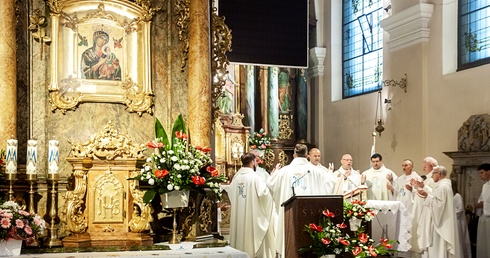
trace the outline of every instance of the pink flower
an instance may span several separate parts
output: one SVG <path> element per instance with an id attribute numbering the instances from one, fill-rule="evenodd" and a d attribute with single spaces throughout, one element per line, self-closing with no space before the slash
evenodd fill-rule
<path id="1" fill-rule="evenodd" d="M 9 228 L 11 226 L 10 221 L 10 219 L 8 218 L 2 218 L 0 222 L 2 228 Z"/>
<path id="2" fill-rule="evenodd" d="M 16 222 L 16 227 L 19 228 L 23 228 L 24 226 L 24 222 L 22 220 L 18 219 L 16 219 L 15 224 Z"/>
<path id="3" fill-rule="evenodd" d="M 3 217 L 7 218 L 11 218 L 9 219 L 13 218 L 13 214 L 10 212 L 5 212 L 3 215 Z"/>
<path id="4" fill-rule="evenodd" d="M 34 222 L 36 226 L 40 226 L 41 224 L 41 220 L 40 220 L 36 218 L 34 218 Z"/>
<path id="5" fill-rule="evenodd" d="M 24 210 L 19 210 L 19 213 L 24 216 L 30 216 L 30 213 Z"/>
<path id="6" fill-rule="evenodd" d="M 31 227 L 29 225 L 26 225 L 25 229 L 24 227 L 24 231 L 29 235 L 32 235 L 33 232 Z"/>

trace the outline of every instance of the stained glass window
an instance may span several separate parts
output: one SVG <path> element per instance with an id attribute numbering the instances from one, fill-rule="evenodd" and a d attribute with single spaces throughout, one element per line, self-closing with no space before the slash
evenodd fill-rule
<path id="1" fill-rule="evenodd" d="M 383 31 L 380 26 L 380 22 L 383 18 L 383 0 L 343 0 L 343 36 L 342 50 L 343 80 L 343 98 L 351 97 L 379 90 L 381 89 L 382 74 L 383 46 Z"/>
<path id="2" fill-rule="evenodd" d="M 485 64 L 490 63 L 490 0 L 459 0 L 459 21 L 458 44 L 458 70 L 469 68 Z"/>

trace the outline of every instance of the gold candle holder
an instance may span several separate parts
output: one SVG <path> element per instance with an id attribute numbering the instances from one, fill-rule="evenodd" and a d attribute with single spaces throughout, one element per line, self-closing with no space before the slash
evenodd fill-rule
<path id="1" fill-rule="evenodd" d="M 17 179 L 17 174 L 15 173 L 7 173 L 6 176 L 6 180 L 9 181 L 9 191 L 8 193 L 9 201 L 14 201 L 14 196 L 13 185 L 14 183 Z"/>
<path id="2" fill-rule="evenodd" d="M 37 174 L 28 174 L 26 179 L 29 183 L 30 187 L 29 194 L 29 206 L 28 210 L 30 214 L 36 214 L 35 207 L 35 198 L 34 183 L 37 182 Z M 34 240 L 32 243 L 28 244 L 28 246 L 35 247 L 41 246 L 38 240 L 36 235 L 34 236 Z"/>
<path id="3" fill-rule="evenodd" d="M 48 181 L 50 181 L 52 185 L 51 194 L 51 206 L 49 216 L 50 214 L 51 220 L 49 231 L 50 233 L 50 239 L 48 243 L 48 247 L 55 247 L 62 246 L 62 242 L 61 241 L 58 237 L 57 224 L 56 226 L 57 210 L 57 194 L 56 185 L 59 180 L 59 174 L 55 173 L 50 173 L 52 174 L 48 174 Z"/>
<path id="4" fill-rule="evenodd" d="M 178 235 L 177 225 L 176 216 L 177 208 L 173 208 L 173 225 L 172 236 L 170 240 L 169 239 L 169 244 L 177 244 L 181 243 L 180 239 Z"/>

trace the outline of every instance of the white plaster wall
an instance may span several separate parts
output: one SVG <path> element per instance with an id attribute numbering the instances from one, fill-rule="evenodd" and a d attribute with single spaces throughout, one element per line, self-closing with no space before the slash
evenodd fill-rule
<path id="1" fill-rule="evenodd" d="M 428 43 L 421 43 L 390 53 L 385 43 L 383 78 L 399 80 L 406 72 L 408 76 L 407 94 L 402 89 L 393 87 L 383 89 L 383 99 L 387 97 L 392 98 L 392 111 L 383 110 L 386 128 L 381 137 L 377 137 L 376 151 L 382 154 L 385 165 L 400 175 L 402 159 L 409 158 L 414 161 L 416 171 L 422 171 L 422 159 L 426 156 L 433 156 L 442 164 L 451 169 L 452 160 L 442 152 L 457 150 L 457 132 L 462 123 L 475 114 L 490 113 L 490 71 L 490 64 L 458 72 L 452 71 L 443 73 L 443 62 L 451 62 L 455 49 L 448 49 L 447 36 L 447 28 L 443 31 L 443 8 L 449 4 L 449 0 L 433 1 L 434 11 L 430 23 L 430 37 Z M 322 147 L 322 163 L 335 162 L 336 167 L 340 166 L 341 155 L 347 152 L 352 154 L 355 168 L 362 171 L 369 168 L 369 161 L 376 108 L 377 92 L 344 100 L 338 100 L 339 83 L 341 74 L 332 73 L 340 64 L 331 58 L 339 52 L 336 36 L 331 27 L 337 18 L 338 12 L 334 7 L 341 1 L 329 1 L 324 8 L 324 15 L 334 20 L 326 19 L 318 29 L 325 30 L 323 41 L 327 49 L 325 64 L 324 89 L 318 98 L 320 102 L 316 109 L 312 106 L 312 114 L 323 113 L 322 131 L 312 137 L 311 142 Z M 393 2 L 396 12 L 425 1 L 402 1 L 398 0 Z M 389 39 L 389 34 L 385 33 L 385 39 Z M 445 9 L 446 15 L 452 11 Z M 443 44 L 443 35 L 447 44 Z"/>

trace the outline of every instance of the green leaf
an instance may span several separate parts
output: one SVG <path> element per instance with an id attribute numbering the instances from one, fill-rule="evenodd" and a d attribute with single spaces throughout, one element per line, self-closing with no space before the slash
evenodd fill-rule
<path id="1" fill-rule="evenodd" d="M 143 197 L 143 200 L 145 204 L 147 204 L 151 203 L 151 202 L 155 196 L 157 192 L 153 189 L 150 189 L 146 191 Z"/>
<path id="2" fill-rule="evenodd" d="M 178 132 L 187 133 L 185 122 L 181 114 L 179 114 L 179 115 L 175 121 L 172 130 L 171 141 L 173 147 L 176 137 L 175 133 Z"/>
<path id="3" fill-rule="evenodd" d="M 128 180 L 141 180 L 141 175 L 136 176 L 131 178 L 126 179 Z"/>
<path id="4" fill-rule="evenodd" d="M 169 146 L 169 142 L 167 134 L 161 123 L 158 119 L 159 118 L 155 118 L 155 134 L 156 138 L 160 139 L 165 145 L 166 148 L 170 147 Z"/>

